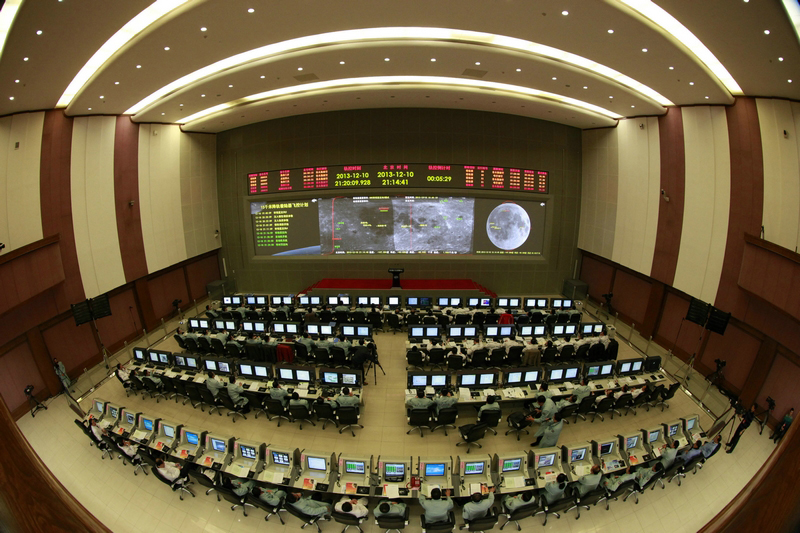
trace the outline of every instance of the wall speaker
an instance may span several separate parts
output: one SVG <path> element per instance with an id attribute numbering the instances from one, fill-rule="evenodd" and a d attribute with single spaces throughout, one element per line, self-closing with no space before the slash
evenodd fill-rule
<path id="1" fill-rule="evenodd" d="M 693 298 L 690 303 L 686 318 L 688 320 L 704 327 L 708 318 L 711 305 L 698 299 Z"/>

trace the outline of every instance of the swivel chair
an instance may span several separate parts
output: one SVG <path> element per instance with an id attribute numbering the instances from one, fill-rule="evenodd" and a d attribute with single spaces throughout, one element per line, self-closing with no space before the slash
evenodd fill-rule
<path id="1" fill-rule="evenodd" d="M 349 429 L 353 437 L 356 436 L 352 428 L 356 426 L 363 429 L 363 426 L 359 424 L 358 409 L 353 406 L 342 406 L 337 409 L 336 414 L 339 422 L 342 426 L 339 430 L 340 435 L 344 430 Z"/>
<path id="2" fill-rule="evenodd" d="M 448 435 L 447 428 L 456 429 L 455 423 L 458 417 L 458 409 L 455 407 L 446 408 L 440 409 L 435 421 L 437 425 L 430 431 L 434 432 L 438 429 L 442 428 L 446 436 Z"/>
<path id="3" fill-rule="evenodd" d="M 415 430 L 419 430 L 421 438 L 423 435 L 423 428 L 431 429 L 430 420 L 430 409 L 410 409 L 408 424 L 413 427 L 406 432 L 409 434 Z"/>
<path id="4" fill-rule="evenodd" d="M 456 525 L 454 512 L 450 511 L 448 520 L 443 522 L 427 523 L 424 514 L 420 516 L 420 520 L 422 529 L 422 533 L 443 533 L 452 532 Z"/>
<path id="5" fill-rule="evenodd" d="M 483 438 L 488 427 L 486 424 L 481 423 L 471 424 L 459 427 L 459 431 L 463 441 L 458 442 L 456 446 L 467 445 L 467 453 L 470 453 L 471 446 L 476 446 L 482 449 L 482 445 L 476 441 Z"/>

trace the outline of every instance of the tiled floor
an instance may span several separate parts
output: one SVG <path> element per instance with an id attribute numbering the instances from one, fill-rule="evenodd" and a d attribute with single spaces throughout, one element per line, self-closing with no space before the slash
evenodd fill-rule
<path id="1" fill-rule="evenodd" d="M 300 521 L 287 515 L 285 527 L 274 517 L 266 524 L 263 511 L 251 510 L 246 519 L 239 508 L 233 513 L 226 502 L 218 503 L 213 495 L 206 497 L 198 487 L 196 497 L 180 501 L 178 496 L 151 476 L 133 476 L 131 467 L 116 459 L 101 461 L 97 449 L 88 446 L 85 436 L 73 425 L 74 416 L 62 395 L 49 402 L 49 408 L 33 419 L 26 415 L 18 424 L 39 456 L 72 494 L 113 531 L 213 531 L 299 531 Z M 457 432 L 408 436 L 402 401 L 405 385 L 404 334 L 380 333 L 376 340 L 386 377 L 378 371 L 377 385 L 370 374 L 365 394 L 366 406 L 360 421 L 366 427 L 353 438 L 348 432 L 341 436 L 334 427 L 306 426 L 301 430 L 286 422 L 279 428 L 263 416 L 233 423 L 228 416 L 211 415 L 173 401 L 156 401 L 132 396 L 128 399 L 118 381 L 110 379 L 90 395 L 191 426 L 250 440 L 286 446 L 372 455 L 459 455 L 465 449 L 456 447 Z M 743 436 L 735 454 L 718 453 L 697 475 L 689 475 L 680 488 L 673 483 L 645 494 L 638 505 L 629 502 L 612 502 L 610 511 L 594 507 L 575 521 L 573 513 L 558 520 L 552 517 L 543 529 L 540 516 L 522 521 L 524 531 L 670 532 L 696 531 L 720 510 L 750 480 L 774 448 L 766 434 L 759 436 L 755 426 Z M 712 422 L 684 392 L 677 393 L 667 411 L 653 410 L 610 420 L 570 424 L 562 431 L 560 443 L 569 443 L 634 430 L 694 413 L 701 413 L 701 427 L 709 429 Z M 487 433 L 481 453 L 527 450 L 530 439 L 518 441 L 501 433 L 497 437 Z M 408 531 L 419 532 L 419 505 L 413 505 Z M 459 425 L 475 421 L 472 407 L 461 407 Z M 631 357 L 636 353 L 622 341 L 620 357 Z M 371 519 L 363 527 L 367 533 L 380 531 Z M 341 530 L 339 524 L 321 523 L 325 531 Z M 174 341 L 167 339 L 165 349 Z"/>

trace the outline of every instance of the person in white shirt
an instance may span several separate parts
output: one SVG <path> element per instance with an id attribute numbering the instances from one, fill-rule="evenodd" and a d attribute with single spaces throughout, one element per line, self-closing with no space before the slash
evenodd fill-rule
<path id="1" fill-rule="evenodd" d="M 623 387 L 618 391 L 613 394 L 615 400 L 620 398 L 622 395 L 630 392 L 627 385 L 623 385 Z"/>
<path id="2" fill-rule="evenodd" d="M 367 506 L 368 502 L 367 498 L 356 499 L 346 495 L 334 506 L 334 510 L 338 512 L 350 514 L 358 518 L 366 517 L 368 514 L 368 510 Z"/>
<path id="3" fill-rule="evenodd" d="M 117 376 L 124 382 L 129 380 L 130 378 L 130 374 L 120 363 L 119 365 L 118 363 L 116 373 L 117 371 Z"/>
<path id="4" fill-rule="evenodd" d="M 605 391 L 605 394 L 598 394 L 595 399 L 595 402 L 598 403 L 600 402 L 607 397 L 609 397 L 613 398 L 613 389 L 609 389 Z"/>
<path id="5" fill-rule="evenodd" d="M 635 399 L 636 398 L 641 394 L 647 391 L 647 385 L 644 385 L 639 388 L 635 388 L 631 390 L 632 397 Z"/>
<path id="6" fill-rule="evenodd" d="M 97 425 L 97 419 L 93 417 L 90 420 L 90 429 L 98 442 L 102 442 L 102 435 L 108 435 L 107 431 Z"/>
<path id="7" fill-rule="evenodd" d="M 135 445 L 129 440 L 123 440 L 123 443 L 119 447 L 122 452 L 135 464 L 136 464 L 142 460 L 138 453 L 139 447 Z"/>
<path id="8" fill-rule="evenodd" d="M 182 484 L 186 482 L 186 478 L 182 476 L 182 472 L 179 463 L 169 463 L 160 458 L 156 460 L 156 464 L 159 475 L 166 479 L 172 483 L 176 483 Z"/>
<path id="9" fill-rule="evenodd" d="M 484 348 L 483 342 L 481 343 L 480 339 L 476 337 L 471 344 L 465 344 L 467 354 L 471 356 L 474 351 Z"/>
<path id="10" fill-rule="evenodd" d="M 511 338 L 505 338 L 503 342 L 503 347 L 505 348 L 506 354 L 508 354 L 510 350 L 511 347 L 518 346 L 521 344 L 515 340 Z"/>

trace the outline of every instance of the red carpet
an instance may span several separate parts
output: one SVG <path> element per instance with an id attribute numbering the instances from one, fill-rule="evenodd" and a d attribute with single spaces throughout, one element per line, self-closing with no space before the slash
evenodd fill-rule
<path id="1" fill-rule="evenodd" d="M 469 279 L 401 279 L 402 290 L 471 290 L 483 292 L 491 297 L 496 297 L 495 293 Z M 388 277 L 384 279 L 365 279 L 327 278 L 319 281 L 304 291 L 308 293 L 314 290 L 391 290 L 392 280 Z"/>

